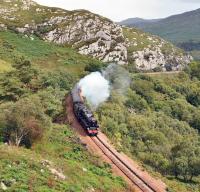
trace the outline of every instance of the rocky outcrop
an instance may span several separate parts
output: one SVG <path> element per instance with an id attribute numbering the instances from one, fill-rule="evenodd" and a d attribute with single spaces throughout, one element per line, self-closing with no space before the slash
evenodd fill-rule
<path id="1" fill-rule="evenodd" d="M 46 40 L 54 42 L 60 44 L 70 44 L 74 47 L 78 49 L 79 53 L 89 55 L 105 62 L 116 62 L 122 64 L 127 64 L 127 51 L 121 27 L 108 20 L 102 19 L 98 16 L 96 16 L 88 12 L 87 14 L 81 15 L 73 14 L 69 16 L 65 17 L 53 17 L 46 23 L 39 25 L 39 28 L 42 28 L 46 26 L 50 26 L 61 25 L 52 30 L 41 35 Z M 69 21 L 74 23 L 67 24 Z M 121 41 L 118 40 L 121 38 Z"/>
<path id="2" fill-rule="evenodd" d="M 177 71 L 182 70 L 185 66 L 189 64 L 193 58 L 182 50 L 178 48 L 177 48 L 172 44 L 156 36 L 148 34 L 136 29 L 125 27 L 124 28 L 124 32 L 126 40 L 128 53 L 128 61 L 136 66 L 137 69 L 144 71 Z"/>
<path id="3" fill-rule="evenodd" d="M 155 50 L 151 50 L 148 48 L 143 49 L 145 50 L 133 52 L 132 58 L 135 60 L 136 68 L 142 70 L 146 71 L 144 70 L 152 71 L 150 70 L 167 71 L 178 71 L 183 69 L 192 59 L 193 58 L 189 55 L 181 55 L 183 56 L 177 55 L 175 56 L 176 53 L 167 54 L 163 54 L 160 48 L 158 46 Z"/>
<path id="4" fill-rule="evenodd" d="M 0 23 L 0 31 L 2 31 L 7 30 L 7 29 L 6 25 Z"/>
<path id="5" fill-rule="evenodd" d="M 41 164 L 48 169 L 51 173 L 52 174 L 54 175 L 56 179 L 65 180 L 67 177 L 63 174 L 61 170 L 57 170 L 57 169 L 53 167 L 53 163 L 50 161 L 46 160 L 42 160 Z M 41 172 L 44 172 L 44 169 L 41 169 Z"/>
<path id="6" fill-rule="evenodd" d="M 59 44 L 67 44 L 77 49 L 80 54 L 88 55 L 103 61 L 104 62 L 115 62 L 119 64 L 135 64 L 138 69 L 143 70 L 150 70 L 154 69 L 167 70 L 180 70 L 190 62 L 191 58 L 184 53 L 178 53 L 178 49 L 171 45 L 169 52 L 164 52 L 163 49 L 167 42 L 157 37 L 148 35 L 142 32 L 135 31 L 132 29 L 125 29 L 109 20 L 100 16 L 84 10 L 68 11 L 57 8 L 50 8 L 39 5 L 30 0 L 4 0 L 0 9 L 0 30 L 6 30 L 8 28 L 20 33 L 28 35 L 36 35 L 46 41 L 53 42 Z M 34 16 L 33 12 L 37 14 L 37 17 Z"/>

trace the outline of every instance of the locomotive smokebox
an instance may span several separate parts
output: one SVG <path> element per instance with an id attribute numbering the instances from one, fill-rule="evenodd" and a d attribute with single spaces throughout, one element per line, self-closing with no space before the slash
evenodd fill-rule
<path id="1" fill-rule="evenodd" d="M 83 103 L 84 101 L 81 87 L 77 84 L 76 84 L 74 88 L 73 88 L 71 92 L 72 98 L 74 103 L 79 102 Z"/>
<path id="2" fill-rule="evenodd" d="M 82 102 L 84 102 L 83 92 L 81 88 L 82 87 L 78 87 L 78 93 Z"/>

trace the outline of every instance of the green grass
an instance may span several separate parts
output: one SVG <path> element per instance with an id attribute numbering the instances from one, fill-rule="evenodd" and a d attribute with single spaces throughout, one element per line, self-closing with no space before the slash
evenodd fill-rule
<path id="1" fill-rule="evenodd" d="M 4 18 L 0 18 L 0 21 L 7 24 L 7 25 L 11 27 L 15 26 L 18 27 L 22 27 L 28 23 L 32 22 L 34 20 L 35 23 L 40 23 L 44 22 L 46 18 L 50 19 L 53 16 L 58 16 L 56 15 L 62 16 L 60 15 L 65 15 L 69 14 L 69 12 L 65 10 L 64 14 L 62 10 L 63 9 L 55 8 L 49 9 L 49 8 L 44 6 L 38 5 L 34 6 L 30 6 L 29 10 L 25 10 L 21 9 L 21 8 L 23 4 L 21 1 L 15 0 L 14 1 L 8 2 L 1 2 L 1 7 L 6 9 L 10 9 L 10 7 L 14 8 L 14 10 L 8 15 L 15 16 L 15 20 L 5 20 Z M 36 9 L 39 9 L 43 10 L 37 13 Z M 15 7 L 15 5 L 16 4 L 19 6 Z"/>
<path id="2" fill-rule="evenodd" d="M 145 48 L 149 46 L 147 45 L 151 45 L 151 42 L 146 38 L 148 37 L 147 33 L 145 33 L 137 29 L 131 28 L 123 28 L 123 33 L 125 37 L 129 39 L 129 41 L 133 41 L 137 43 L 137 46 L 132 45 L 128 47 L 128 52 L 131 53 L 135 51 L 141 51 Z"/>
<path id="3" fill-rule="evenodd" d="M 99 160 L 99 158 L 89 154 L 85 148 L 79 143 L 78 139 L 72 131 L 66 125 L 54 125 L 52 130 L 48 133 L 43 141 L 34 145 L 32 150 L 21 148 L 12 147 L 4 145 L 0 145 L 0 180 L 8 187 L 8 191 L 18 191 L 23 192 L 27 191 L 42 192 L 46 191 L 55 192 L 67 191 L 82 192 L 91 190 L 108 192 L 113 191 L 119 192 L 126 191 L 126 186 L 124 182 L 121 178 L 112 175 L 110 167 Z M 52 162 L 51 168 L 52 167 L 62 171 L 66 177 L 66 180 L 56 179 L 54 175 L 49 171 L 47 167 L 42 164 L 45 159 Z"/>
<path id="4" fill-rule="evenodd" d="M 36 37 L 35 36 L 33 41 L 29 38 L 23 35 L 13 33 L 9 32 L 1 32 L 0 35 L 2 50 L 4 47 L 4 50 L 10 50 L 11 53 L 15 54 L 19 53 L 18 54 L 26 55 L 28 58 L 32 59 L 38 57 L 43 57 L 52 54 L 55 50 L 55 46 L 43 42 Z"/>
<path id="5" fill-rule="evenodd" d="M 0 59 L 0 72 L 10 71 L 12 68 L 9 62 L 8 64 L 6 61 Z"/>
<path id="6" fill-rule="evenodd" d="M 80 143 L 78 139 L 68 126 L 64 125 L 53 124 L 52 128 L 47 132 L 42 140 L 34 144 L 31 149 L 19 148 L 0 144 L 0 182 L 4 182 L 10 192 L 23 192 L 27 191 L 38 192 L 65 192 L 83 192 L 92 190 L 109 192 L 111 191 L 120 192 L 127 191 L 125 182 L 119 177 L 113 175 L 110 166 L 104 163 L 97 157 L 89 153 L 85 147 Z M 57 70 L 69 72 L 75 75 L 81 75 L 85 74 L 84 68 L 86 64 L 100 62 L 89 57 L 80 55 L 76 51 L 66 46 L 59 46 L 55 44 L 45 42 L 34 36 L 34 40 L 24 36 L 7 31 L 8 32 L 0 32 L 0 72 L 8 71 L 12 69 L 11 64 L 14 63 L 15 59 L 22 56 L 29 60 L 38 68 L 45 72 Z M 49 171 L 47 167 L 42 164 L 42 160 L 47 160 L 52 162 L 52 167 L 62 171 L 66 178 L 64 181 L 54 178 L 56 177 Z"/>
<path id="7" fill-rule="evenodd" d="M 5 145 L 0 145 L 0 181 L 4 181 L 8 187 L 8 191 L 35 191 L 40 192 L 51 191 L 55 192 L 60 191 L 88 191 L 93 188 L 97 191 L 113 191 L 120 192 L 127 191 L 124 181 L 120 178 L 112 175 L 109 165 L 102 163 L 100 159 L 87 152 L 86 148 L 81 145 L 78 139 L 68 126 L 64 125 L 53 125 L 53 128 L 45 136 L 42 141 L 37 143 L 29 150 L 22 148 L 9 147 Z M 0 32 L 0 72 L 7 70 L 12 70 L 11 65 L 17 57 L 23 56 L 28 59 L 41 70 L 50 71 L 59 70 L 69 72 L 75 75 L 81 76 L 85 74 L 84 67 L 90 63 L 98 63 L 100 62 L 89 57 L 78 54 L 77 51 L 67 46 L 59 46 L 55 44 L 45 42 L 34 36 L 34 41 L 25 36 L 7 31 L 8 32 Z M 195 184 L 194 187 L 190 184 L 186 184 L 174 179 L 169 179 L 161 177 L 174 191 L 188 192 L 193 187 L 195 192 L 198 190 Z M 55 179 L 48 169 L 41 164 L 42 159 L 50 160 L 55 168 L 60 169 L 67 177 L 66 181 L 60 181 Z M 138 38 L 138 44 L 137 51 L 150 43 L 147 39 L 147 35 L 141 36 L 138 31 L 133 32 L 126 31 L 126 38 Z M 183 81 L 175 75 L 167 75 L 153 76 L 154 80 L 157 78 L 170 86 Z M 170 96 L 153 91 L 150 94 L 154 99 L 162 102 Z M 120 143 L 122 135 L 118 135 L 116 130 L 113 142 Z M 123 122 L 123 113 L 118 113 L 114 118 L 120 117 Z M 135 48 L 131 47 L 129 51 L 133 51 Z M 122 106 L 116 104 L 117 109 Z M 171 47 L 166 47 L 167 52 Z M 124 139 L 125 144 L 129 141 Z M 156 175 L 154 170 L 149 169 Z M 112 115 L 115 116 L 116 109 Z M 126 131 L 123 126 L 121 128 Z M 126 110 L 124 106 L 121 107 Z M 40 172 L 42 168 L 44 171 Z"/>
<path id="8" fill-rule="evenodd" d="M 15 58 L 23 56 L 31 61 L 35 65 L 41 68 L 41 69 L 50 70 L 60 69 L 77 75 L 83 75 L 84 67 L 89 63 L 99 63 L 101 62 L 86 56 L 80 55 L 77 51 L 67 46 L 61 46 L 51 43 L 47 43 L 35 36 L 33 36 L 34 40 L 31 40 L 30 38 L 20 34 L 16 34 L 12 32 L 7 31 L 5 32 L 0 32 L 0 59 L 4 60 L 10 64 L 14 62 Z"/>

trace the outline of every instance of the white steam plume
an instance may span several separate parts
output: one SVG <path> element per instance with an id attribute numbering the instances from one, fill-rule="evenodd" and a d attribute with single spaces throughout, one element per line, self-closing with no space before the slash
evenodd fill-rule
<path id="1" fill-rule="evenodd" d="M 128 72 L 122 67 L 118 65 L 114 64 L 110 64 L 102 73 L 98 72 L 93 72 L 81 79 L 78 84 L 82 91 L 82 94 L 86 99 L 93 110 L 95 110 L 100 104 L 104 102 L 109 98 L 111 90 L 113 90 L 118 93 L 122 94 L 126 93 L 127 89 L 129 88 L 131 79 Z"/>
<path id="2" fill-rule="evenodd" d="M 82 94 L 87 100 L 93 109 L 96 109 L 99 105 L 100 104 L 106 101 L 110 95 L 110 88 L 109 81 L 104 78 L 100 72 L 93 72 L 91 73 L 80 80 L 78 84 L 82 91 Z"/>

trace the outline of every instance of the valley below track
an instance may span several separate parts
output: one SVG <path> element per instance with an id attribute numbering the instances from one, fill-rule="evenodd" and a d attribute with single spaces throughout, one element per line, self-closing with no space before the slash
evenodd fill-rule
<path id="1" fill-rule="evenodd" d="M 134 161 L 124 154 L 120 152 L 120 154 L 109 141 L 109 139 L 100 131 L 96 137 L 92 137 L 88 136 L 84 129 L 81 126 L 75 116 L 73 110 L 73 104 L 71 95 L 67 95 L 65 100 L 66 112 L 67 123 L 77 132 L 81 141 L 92 154 L 99 156 L 102 160 L 111 165 L 112 170 L 115 175 L 120 176 L 126 181 L 129 187 L 127 191 L 134 192 L 166 192 L 166 186 L 160 179 L 156 179 L 151 176 L 134 162 Z"/>

